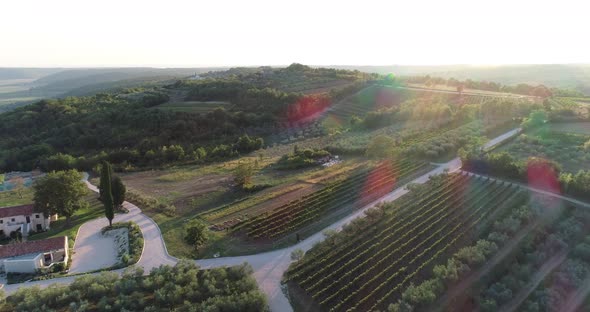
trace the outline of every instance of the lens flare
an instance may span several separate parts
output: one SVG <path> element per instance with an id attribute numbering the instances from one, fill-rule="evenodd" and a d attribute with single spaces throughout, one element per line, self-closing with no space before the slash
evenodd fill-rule
<path id="1" fill-rule="evenodd" d="M 533 188 L 553 193 L 560 194 L 561 192 L 558 177 L 559 174 L 556 168 L 551 162 L 547 160 L 542 158 L 538 158 L 534 157 L 529 159 L 527 163 L 527 178 L 529 186 Z"/>
<path id="2" fill-rule="evenodd" d="M 397 172 L 394 168 L 391 160 L 385 160 L 381 162 L 369 173 L 360 189 L 359 196 L 359 201 L 364 202 L 369 202 L 371 199 L 380 197 L 391 192 L 395 187 L 397 180 Z"/>
<path id="3" fill-rule="evenodd" d="M 287 109 L 287 119 L 290 124 L 300 124 L 305 123 L 312 122 L 318 119 L 332 104 L 330 97 L 323 95 L 308 95 L 299 98 L 296 102 L 289 105 Z"/>

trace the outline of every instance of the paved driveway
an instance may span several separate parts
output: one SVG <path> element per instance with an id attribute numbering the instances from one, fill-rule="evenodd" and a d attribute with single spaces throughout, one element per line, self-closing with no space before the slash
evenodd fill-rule
<path id="1" fill-rule="evenodd" d="M 111 267 L 117 263 L 117 252 L 113 236 L 105 236 L 100 233 L 101 229 L 109 224 L 107 218 L 100 218 L 85 223 L 80 227 L 74 245 L 74 252 L 72 256 L 72 263 L 70 269 L 70 273 L 80 273 L 92 271 L 99 269 Z"/>

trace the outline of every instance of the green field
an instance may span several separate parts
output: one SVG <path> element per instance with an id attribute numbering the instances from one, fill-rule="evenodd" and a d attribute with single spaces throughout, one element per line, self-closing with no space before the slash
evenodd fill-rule
<path id="1" fill-rule="evenodd" d="M 590 135 L 590 122 L 574 122 L 570 123 L 554 123 L 550 125 L 550 129 L 553 131 L 564 132 L 575 133 L 579 134 Z"/>
<path id="2" fill-rule="evenodd" d="M 169 110 L 179 112 L 200 113 L 204 114 L 212 111 L 218 108 L 229 108 L 230 104 L 229 102 L 215 101 L 187 101 L 183 102 L 170 102 L 162 104 L 155 108 Z"/>
<path id="3" fill-rule="evenodd" d="M 26 85 L 35 79 L 11 79 L 9 80 L 0 80 L 0 112 L 2 111 L 2 107 L 5 106 L 5 108 L 13 106 L 14 103 L 31 102 L 40 99 L 39 95 L 28 92 L 30 86 Z"/>
<path id="4" fill-rule="evenodd" d="M 6 191 L 0 192 L 0 207 L 8 207 L 27 204 L 32 202 L 33 196 L 32 189 L 26 187 L 20 195 L 14 191 Z"/>

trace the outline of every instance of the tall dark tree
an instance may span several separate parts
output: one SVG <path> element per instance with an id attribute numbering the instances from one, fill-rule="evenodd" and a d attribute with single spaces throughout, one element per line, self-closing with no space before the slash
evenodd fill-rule
<path id="1" fill-rule="evenodd" d="M 109 226 L 112 226 L 112 221 L 114 217 L 114 202 L 112 193 L 111 166 L 108 162 L 104 161 L 102 165 L 101 172 L 101 197 L 105 210 L 105 215 L 109 222 Z"/>
<path id="2" fill-rule="evenodd" d="M 113 203 L 115 208 L 120 208 L 123 203 L 125 200 L 126 191 L 126 187 L 123 182 L 121 178 L 118 176 L 116 176 L 112 178 L 112 186 L 111 184 L 112 189 Z"/>
<path id="3" fill-rule="evenodd" d="M 113 175 L 112 166 L 106 161 L 101 162 L 100 171 L 101 174 L 98 189 L 99 187 L 99 197 L 102 201 L 104 191 L 106 186 L 105 185 L 106 181 L 104 172 L 105 166 L 105 164 L 108 164 L 108 173 L 111 178 Z M 111 181 L 110 179 L 107 181 Z"/>

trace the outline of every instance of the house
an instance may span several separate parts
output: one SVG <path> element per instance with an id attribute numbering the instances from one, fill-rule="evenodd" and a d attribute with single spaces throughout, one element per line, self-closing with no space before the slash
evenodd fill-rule
<path id="1" fill-rule="evenodd" d="M 23 236 L 27 236 L 30 231 L 44 231 L 50 229 L 50 221 L 57 221 L 57 214 L 46 218 L 43 213 L 35 212 L 33 204 L 27 204 L 29 205 L 24 205 L 0 208 L 0 230 L 5 236 L 9 236 L 11 232 L 20 231 Z"/>
<path id="2" fill-rule="evenodd" d="M 41 269 L 48 268 L 57 263 L 67 263 L 68 259 L 68 238 L 64 236 L 41 240 L 24 242 L 5 245 L 0 246 L 0 270 L 9 273 L 34 273 Z"/>

